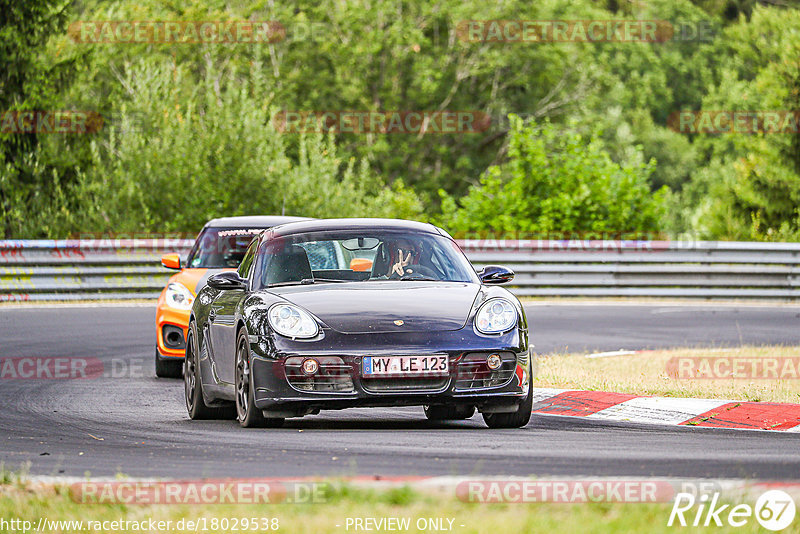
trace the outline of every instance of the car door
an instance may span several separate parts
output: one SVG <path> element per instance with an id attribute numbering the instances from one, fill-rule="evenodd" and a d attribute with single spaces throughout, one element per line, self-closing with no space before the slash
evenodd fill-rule
<path id="1" fill-rule="evenodd" d="M 236 310 L 238 304 L 245 294 L 245 290 L 239 289 L 220 291 L 212 303 L 209 312 L 210 335 L 214 359 L 212 366 L 215 375 L 221 383 L 234 384 L 235 359 L 236 347 Z M 248 248 L 237 271 L 242 278 L 248 278 L 255 254 L 257 238 Z"/>

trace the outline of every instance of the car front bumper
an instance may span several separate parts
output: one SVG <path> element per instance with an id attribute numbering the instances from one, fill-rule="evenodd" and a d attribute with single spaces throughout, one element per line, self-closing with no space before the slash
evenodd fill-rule
<path id="1" fill-rule="evenodd" d="M 525 331 L 515 330 L 502 336 L 490 337 L 477 336 L 464 331 L 442 332 L 427 336 L 407 334 L 370 334 L 345 336 L 327 331 L 323 350 L 315 343 L 251 337 L 252 366 L 251 373 L 255 406 L 275 417 L 290 417 L 330 409 L 362 407 L 433 405 L 471 405 L 484 412 L 513 411 L 528 394 L 531 361 Z M 365 356 L 433 355 L 447 355 L 449 369 L 447 375 L 412 377 L 368 378 L 363 374 L 362 363 Z M 309 357 L 318 360 L 320 370 L 313 378 L 300 372 L 300 364 Z M 498 370 L 491 371 L 485 361 L 490 354 L 500 354 L 503 364 Z"/>
<path id="2" fill-rule="evenodd" d="M 175 358 L 183 359 L 185 356 L 185 340 L 188 333 L 188 329 L 189 319 L 191 311 L 172 308 L 166 305 L 163 301 L 163 294 L 158 302 L 156 312 L 156 344 L 159 355 L 164 359 Z M 171 329 L 175 334 L 180 333 L 179 341 L 170 343 L 165 338 L 165 331 L 170 331 Z"/>

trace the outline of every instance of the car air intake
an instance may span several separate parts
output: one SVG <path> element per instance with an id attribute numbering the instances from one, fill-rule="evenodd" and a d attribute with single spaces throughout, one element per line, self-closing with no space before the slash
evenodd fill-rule
<path id="1" fill-rule="evenodd" d="M 183 331 L 183 329 L 177 326 L 167 324 L 162 327 L 162 334 L 165 347 L 172 349 L 185 349 L 185 341 Z"/>
<path id="2" fill-rule="evenodd" d="M 504 351 L 491 352 L 469 353 L 456 361 L 456 372 L 455 389 L 458 391 L 480 389 L 504 386 L 509 382 L 514 375 L 517 361 L 515 353 Z M 492 370 L 488 364 L 492 355 L 498 355 L 501 362 L 498 368 Z"/>
<path id="3" fill-rule="evenodd" d="M 450 379 L 448 375 L 444 377 L 427 377 L 381 378 L 371 378 L 363 380 L 362 383 L 364 390 L 373 393 L 431 392 L 432 393 L 443 390 L 448 384 Z"/>
<path id="4" fill-rule="evenodd" d="M 293 356 L 287 358 L 285 362 L 286 377 L 290 385 L 295 389 L 306 392 L 326 392 L 345 393 L 355 391 L 351 375 L 351 368 L 339 357 L 301 357 Z M 311 361 L 316 362 L 314 366 Z M 313 369 L 313 373 L 308 372 Z"/>

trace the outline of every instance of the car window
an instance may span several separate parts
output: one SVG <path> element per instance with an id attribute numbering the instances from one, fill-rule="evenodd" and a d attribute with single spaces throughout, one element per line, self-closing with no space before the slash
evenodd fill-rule
<path id="1" fill-rule="evenodd" d="M 216 228 L 210 227 L 203 230 L 198 237 L 188 257 L 187 265 L 191 268 L 238 268 L 253 238 L 261 232 L 263 228 Z"/>
<path id="2" fill-rule="evenodd" d="M 264 259 L 259 264 L 259 273 L 256 277 L 260 287 L 321 282 L 403 281 L 415 280 L 473 282 L 477 281 L 474 269 L 452 239 L 434 233 L 380 230 L 341 230 L 339 231 L 311 232 L 278 237 L 265 241 L 259 254 Z"/>
<path id="3" fill-rule="evenodd" d="M 255 256 L 255 252 L 257 245 L 257 240 L 254 239 L 249 246 L 239 267 L 238 272 L 239 276 L 243 278 L 249 278 L 250 270 L 254 260 Z"/>
<path id="4" fill-rule="evenodd" d="M 306 242 L 299 245 L 305 250 L 312 270 L 331 269 L 338 269 L 342 268 L 342 255 L 335 241 L 319 241 L 315 242 Z"/>

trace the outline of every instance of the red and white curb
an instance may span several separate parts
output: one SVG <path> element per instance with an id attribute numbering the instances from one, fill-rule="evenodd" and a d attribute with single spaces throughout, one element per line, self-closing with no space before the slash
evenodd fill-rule
<path id="1" fill-rule="evenodd" d="M 775 431 L 800 433 L 800 404 L 738 401 L 647 396 L 596 391 L 538 388 L 533 391 L 533 413 L 543 415 L 572 416 L 603 420 L 651 424 Z"/>

